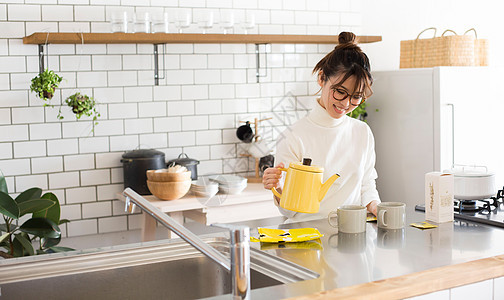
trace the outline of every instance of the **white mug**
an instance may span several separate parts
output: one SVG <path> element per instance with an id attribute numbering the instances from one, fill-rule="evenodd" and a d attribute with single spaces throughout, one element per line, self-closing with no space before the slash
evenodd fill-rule
<path id="1" fill-rule="evenodd" d="M 378 204 L 377 209 L 377 222 L 379 228 L 390 229 L 399 229 L 404 228 L 405 224 L 405 210 L 406 204 L 399 202 L 383 202 Z"/>
<path id="2" fill-rule="evenodd" d="M 338 232 L 349 233 L 360 233 L 366 231 L 366 222 L 367 212 L 366 207 L 358 205 L 345 205 L 338 208 L 337 211 L 331 211 L 328 217 L 328 221 L 331 226 L 338 228 Z M 336 219 L 336 221 L 333 220 Z"/>

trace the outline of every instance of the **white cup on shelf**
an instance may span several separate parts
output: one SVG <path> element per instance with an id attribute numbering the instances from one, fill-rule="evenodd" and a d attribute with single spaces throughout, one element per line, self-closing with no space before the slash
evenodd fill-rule
<path id="1" fill-rule="evenodd" d="M 223 10 L 225 11 L 221 11 L 220 16 L 219 24 L 222 29 L 224 34 L 228 34 L 234 27 L 235 23 L 235 17 L 233 11 L 227 10 Z"/>
<path id="2" fill-rule="evenodd" d="M 248 34 L 250 30 L 254 29 L 256 25 L 255 16 L 255 15 L 256 14 L 248 12 L 250 13 L 246 13 L 244 18 L 240 24 L 240 25 L 244 31 L 245 34 Z"/>
<path id="3" fill-rule="evenodd" d="M 125 33 L 128 32 L 128 13 L 125 11 L 113 11 L 110 18 L 111 32 L 121 32 Z"/>
<path id="4" fill-rule="evenodd" d="M 178 30 L 179 34 L 183 32 L 183 29 L 187 28 L 191 25 L 192 19 L 192 15 L 190 10 L 188 9 L 178 9 L 175 14 L 175 25 Z"/>
<path id="5" fill-rule="evenodd" d="M 154 33 L 169 33 L 169 16 L 167 12 L 160 14 L 153 14 L 152 19 L 152 28 L 151 32 Z"/>
<path id="6" fill-rule="evenodd" d="M 151 23 L 150 16 L 149 12 L 143 12 L 141 13 L 137 13 L 135 14 L 134 25 L 134 31 L 135 33 L 139 32 L 144 33 L 150 33 L 151 31 Z"/>
<path id="7" fill-rule="evenodd" d="M 198 27 L 202 29 L 202 34 L 206 34 L 208 30 L 212 28 L 214 24 L 214 12 L 210 10 L 200 10 L 196 16 L 198 24 Z"/>

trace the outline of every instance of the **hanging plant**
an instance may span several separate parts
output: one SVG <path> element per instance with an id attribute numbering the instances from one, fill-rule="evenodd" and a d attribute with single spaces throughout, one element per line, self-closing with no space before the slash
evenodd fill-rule
<path id="1" fill-rule="evenodd" d="M 99 123 L 95 121 L 100 117 L 100 113 L 96 109 L 96 102 L 93 98 L 86 95 L 83 95 L 77 92 L 70 96 L 65 99 L 65 103 L 71 108 L 72 112 L 76 115 L 77 119 L 80 119 L 84 115 L 91 117 L 92 115 L 95 125 Z M 57 116 L 60 120 L 64 118 L 61 114 L 61 108 Z"/>
<path id="2" fill-rule="evenodd" d="M 51 70 L 46 69 L 45 71 L 39 74 L 31 80 L 30 90 L 36 93 L 37 97 L 45 101 L 49 101 L 54 95 L 55 90 L 61 82 L 63 78 L 55 73 Z M 44 106 L 50 105 L 48 103 L 44 103 Z"/>

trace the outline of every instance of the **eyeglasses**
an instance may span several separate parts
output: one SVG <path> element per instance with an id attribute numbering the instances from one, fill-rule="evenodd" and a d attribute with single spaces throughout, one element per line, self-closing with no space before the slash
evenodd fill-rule
<path id="1" fill-rule="evenodd" d="M 367 99 L 361 94 L 355 94 L 351 95 L 343 89 L 338 87 L 333 89 L 332 88 L 333 93 L 332 95 L 334 99 L 338 101 L 342 101 L 350 97 L 350 101 L 349 101 L 352 106 L 357 106 L 364 102 Z"/>

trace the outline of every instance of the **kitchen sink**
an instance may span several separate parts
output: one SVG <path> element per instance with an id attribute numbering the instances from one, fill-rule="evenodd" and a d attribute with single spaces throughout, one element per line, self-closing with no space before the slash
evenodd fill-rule
<path id="1" fill-rule="evenodd" d="M 183 241 L 124 249 L 117 249 L 88 253 L 60 255 L 18 263 L 0 265 L 0 286 L 2 299 L 150 299 L 194 299 L 222 295 L 231 293 L 231 278 L 229 272 Z M 316 278 L 319 274 L 285 260 L 251 248 L 251 289 L 255 289 Z M 229 252 L 227 240 L 222 238 L 211 238 L 203 240 L 225 254 Z"/>

